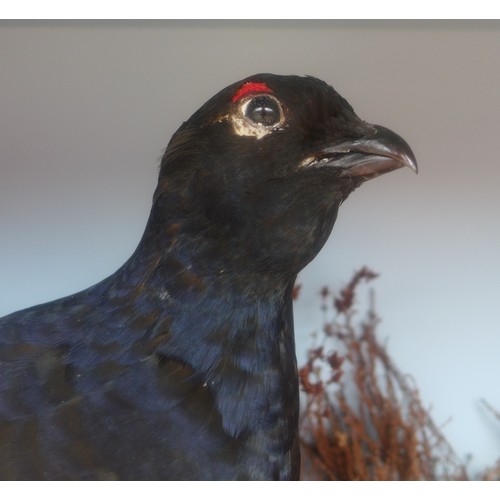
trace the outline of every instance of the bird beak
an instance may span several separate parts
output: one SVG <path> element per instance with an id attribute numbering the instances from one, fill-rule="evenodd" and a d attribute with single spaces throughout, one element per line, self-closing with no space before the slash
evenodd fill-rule
<path id="1" fill-rule="evenodd" d="M 411 149 L 404 139 L 389 129 L 375 125 L 369 125 L 369 133 L 353 140 L 344 142 L 337 145 L 326 147 L 313 157 L 309 157 L 301 163 L 301 168 L 320 167 L 334 167 L 339 169 L 340 176 L 345 177 L 357 178 L 363 181 L 406 166 L 417 172 L 418 168 L 416 159 Z"/>

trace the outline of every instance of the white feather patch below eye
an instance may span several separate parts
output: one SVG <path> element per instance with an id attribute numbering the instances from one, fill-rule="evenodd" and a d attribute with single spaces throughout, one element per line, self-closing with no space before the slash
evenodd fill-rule
<path id="1" fill-rule="evenodd" d="M 255 124 L 251 123 L 243 117 L 237 116 L 233 116 L 231 120 L 233 125 L 234 132 L 240 136 L 253 136 L 259 139 L 273 132 L 277 127 L 267 127 L 263 125 L 259 124 Z"/>

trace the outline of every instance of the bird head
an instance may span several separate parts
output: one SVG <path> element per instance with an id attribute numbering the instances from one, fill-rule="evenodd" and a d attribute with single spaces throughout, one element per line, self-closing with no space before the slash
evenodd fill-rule
<path id="1" fill-rule="evenodd" d="M 313 77 L 281 76 L 269 74 L 257 74 L 235 83 L 222 90 L 207 102 L 185 122 L 173 136 L 162 159 L 159 184 L 155 194 L 153 211 L 157 221 L 173 221 L 176 216 L 182 230 L 198 241 L 211 242 L 213 260 L 223 257 L 237 266 L 260 272 L 275 272 L 292 276 L 313 259 L 326 241 L 334 224 L 339 206 L 355 188 L 367 180 L 404 166 L 417 170 L 416 160 L 408 144 L 399 136 L 385 127 L 370 124 L 358 118 L 350 104 L 326 83 Z"/>

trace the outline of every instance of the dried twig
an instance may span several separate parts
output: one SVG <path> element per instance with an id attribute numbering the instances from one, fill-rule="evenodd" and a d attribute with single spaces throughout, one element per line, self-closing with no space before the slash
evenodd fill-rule
<path id="1" fill-rule="evenodd" d="M 303 479 L 351 480 L 411 480 L 468 479 L 465 466 L 457 456 L 420 401 L 418 391 L 411 379 L 400 372 L 390 358 L 385 347 L 377 340 L 375 332 L 379 321 L 372 304 L 359 326 L 353 326 L 355 297 L 358 284 L 374 279 L 377 275 L 368 269 L 364 268 L 357 272 L 348 284 L 335 297 L 326 286 L 321 291 L 324 312 L 333 312 L 332 320 L 325 321 L 321 346 L 309 351 L 307 363 L 300 369 L 301 386 L 306 397 L 301 422 L 301 439 L 303 454 Z M 496 474 L 492 468 L 490 476 Z"/>

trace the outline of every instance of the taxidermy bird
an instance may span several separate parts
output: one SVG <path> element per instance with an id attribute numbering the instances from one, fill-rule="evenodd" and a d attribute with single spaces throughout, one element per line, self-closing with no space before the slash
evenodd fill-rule
<path id="1" fill-rule="evenodd" d="M 0 480 L 91 480 L 108 479 L 135 480 L 287 480 L 299 478 L 298 393 L 291 296 L 296 274 L 314 258 L 329 237 L 342 201 L 364 181 L 407 165 L 416 171 L 416 160 L 406 141 L 386 128 L 363 122 L 336 90 L 316 78 L 257 74 L 226 87 L 207 102 L 173 135 L 162 159 L 158 182 L 144 234 L 132 257 L 110 277 L 79 293 L 0 318 Z"/>

